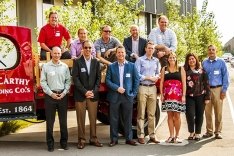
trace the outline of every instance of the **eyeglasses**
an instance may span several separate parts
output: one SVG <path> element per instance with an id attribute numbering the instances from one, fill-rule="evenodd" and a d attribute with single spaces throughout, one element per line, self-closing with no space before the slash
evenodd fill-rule
<path id="1" fill-rule="evenodd" d="M 84 49 L 91 49 L 93 47 L 84 47 Z"/>
<path id="2" fill-rule="evenodd" d="M 103 30 L 103 32 L 110 33 L 111 33 L 111 30 Z"/>

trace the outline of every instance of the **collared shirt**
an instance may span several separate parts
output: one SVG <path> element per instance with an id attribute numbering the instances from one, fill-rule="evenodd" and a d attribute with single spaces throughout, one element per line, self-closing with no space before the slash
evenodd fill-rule
<path id="1" fill-rule="evenodd" d="M 85 60 L 87 59 L 84 57 L 87 69 L 88 70 L 88 74 L 90 74 L 90 69 L 91 61 L 92 57 L 89 58 L 89 60 Z"/>
<path id="2" fill-rule="evenodd" d="M 134 53 L 138 55 L 139 57 L 139 49 L 138 51 L 139 43 L 139 38 L 135 40 L 132 38 L 132 54 L 131 55 L 135 54 Z"/>
<path id="3" fill-rule="evenodd" d="M 209 80 L 209 83 L 211 87 L 214 86 L 222 85 L 222 92 L 226 92 L 230 82 L 229 77 L 229 75 L 226 64 L 222 59 L 216 57 L 216 59 L 215 60 L 211 60 L 208 58 L 203 61 L 203 67 L 206 72 L 207 72 Z"/>
<path id="4" fill-rule="evenodd" d="M 120 87 L 123 87 L 123 83 L 124 73 L 124 64 L 127 62 L 123 62 L 121 65 L 118 61 L 119 71 L 120 85 Z"/>
<path id="5" fill-rule="evenodd" d="M 101 53 L 101 56 L 104 57 L 105 52 L 110 49 L 114 48 L 120 45 L 121 45 L 119 40 L 116 38 L 111 36 L 109 41 L 108 43 L 104 43 L 103 39 L 101 38 L 100 38 L 97 40 L 96 40 L 94 44 L 95 46 L 96 53 Z"/>
<path id="6" fill-rule="evenodd" d="M 82 46 L 82 42 L 78 39 L 74 40 L 71 44 L 70 53 L 72 57 L 80 57 L 81 56 Z M 93 57 L 96 57 L 96 53 L 94 45 L 92 45 L 91 54 Z"/>
<path id="7" fill-rule="evenodd" d="M 155 76 L 159 77 L 160 69 L 161 68 L 160 65 L 159 60 L 157 58 L 153 57 L 150 59 L 147 58 L 145 54 L 144 56 L 140 57 L 135 63 L 135 65 L 138 71 L 140 78 L 140 82 L 143 84 L 151 84 L 155 83 L 149 80 L 144 80 L 146 76 Z"/>
<path id="8" fill-rule="evenodd" d="M 156 28 L 152 29 L 152 30 L 149 35 L 148 40 L 153 41 L 155 45 L 159 45 L 162 44 L 166 46 L 174 52 L 176 51 L 177 45 L 177 40 L 175 32 L 172 30 L 167 28 L 165 32 L 163 32 L 159 29 L 161 28 Z"/>
<path id="9" fill-rule="evenodd" d="M 42 66 L 41 78 L 40 82 L 44 92 L 50 96 L 51 96 L 52 92 L 53 94 L 52 90 L 63 90 L 63 94 L 67 94 L 70 88 L 71 81 L 71 77 L 70 72 L 68 66 L 64 63 L 60 61 L 59 62 L 58 64 L 54 64 L 51 59 L 51 61 L 50 61 Z"/>
<path id="10" fill-rule="evenodd" d="M 58 25 L 54 27 L 49 24 L 46 24 L 46 25 L 42 27 L 39 34 L 38 41 L 40 43 L 44 43 L 50 48 L 54 47 L 55 46 L 61 46 L 62 44 L 62 40 L 64 36 L 65 40 L 71 39 L 71 37 L 68 31 L 63 25 L 59 24 Z"/>

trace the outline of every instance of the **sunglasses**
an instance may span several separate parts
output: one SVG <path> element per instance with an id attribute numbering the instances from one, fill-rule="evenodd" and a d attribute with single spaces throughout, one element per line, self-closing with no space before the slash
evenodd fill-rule
<path id="1" fill-rule="evenodd" d="M 110 33 L 111 33 L 111 30 L 103 30 L 103 32 Z"/>
<path id="2" fill-rule="evenodd" d="M 84 47 L 84 49 L 91 49 L 93 47 Z"/>

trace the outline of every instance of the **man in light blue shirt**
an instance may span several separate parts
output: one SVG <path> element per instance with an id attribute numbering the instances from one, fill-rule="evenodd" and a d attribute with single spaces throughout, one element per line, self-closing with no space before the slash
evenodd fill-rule
<path id="1" fill-rule="evenodd" d="M 159 143 L 156 138 L 155 133 L 155 113 L 156 109 L 157 93 L 157 89 L 155 85 L 159 77 L 160 65 L 159 61 L 157 58 L 153 57 L 154 49 L 154 43 L 152 42 L 148 42 L 145 49 L 146 53 L 145 55 L 136 60 L 135 65 L 138 71 L 140 78 L 140 84 L 138 92 L 138 96 L 137 117 L 137 130 L 138 142 L 141 144 L 145 144 L 145 139 L 144 141 L 145 134 L 144 130 L 145 118 L 145 113 L 147 110 L 148 126 L 148 132 L 150 137 L 150 141 L 155 143 Z"/>
<path id="2" fill-rule="evenodd" d="M 163 15 L 159 17 L 158 22 L 159 27 L 157 28 L 152 29 L 152 30 L 149 35 L 148 40 L 154 42 L 155 46 L 155 47 L 158 51 L 157 52 L 157 56 L 160 60 L 160 61 L 162 68 L 165 64 L 167 59 L 168 54 L 171 52 L 175 52 L 177 47 L 177 40 L 176 35 L 174 31 L 168 28 L 168 24 L 169 22 L 167 17 Z M 160 50 L 163 49 L 163 51 Z"/>
<path id="3" fill-rule="evenodd" d="M 226 96 L 226 92 L 228 88 L 230 82 L 229 81 L 229 75 L 225 61 L 217 57 L 216 54 L 217 49 L 214 45 L 210 45 L 209 47 L 208 45 L 208 55 L 209 57 L 203 61 L 203 67 L 205 71 L 206 71 L 208 75 L 211 93 L 211 100 L 209 104 L 206 104 L 205 108 L 206 124 L 206 133 L 202 136 L 206 138 L 213 136 L 213 133 L 214 132 L 215 136 L 216 139 L 222 139 L 221 133 L 222 127 L 222 116 L 223 100 Z M 214 131 L 213 130 L 212 116 L 212 112 L 214 108 L 215 120 L 215 127 Z"/>

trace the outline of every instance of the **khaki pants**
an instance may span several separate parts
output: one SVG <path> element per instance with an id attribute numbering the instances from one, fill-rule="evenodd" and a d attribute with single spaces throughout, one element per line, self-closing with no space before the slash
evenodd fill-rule
<path id="1" fill-rule="evenodd" d="M 221 133 L 222 127 L 222 114 L 223 104 L 223 100 L 220 99 L 220 95 L 221 93 L 222 87 L 217 87 L 219 88 L 211 88 L 211 100 L 209 104 L 206 104 L 205 109 L 206 123 L 206 127 L 207 133 L 213 134 L 213 132 L 216 134 L 217 134 Z M 213 131 L 213 121 L 212 117 L 213 113 L 213 109 L 214 109 L 215 121 L 215 130 Z"/>
<path id="2" fill-rule="evenodd" d="M 89 117 L 90 125 L 90 140 L 92 141 L 96 141 L 96 126 L 97 112 L 97 108 L 98 102 L 97 101 L 93 102 L 89 100 L 91 99 L 86 99 L 85 101 L 81 102 L 77 102 L 75 103 L 76 109 L 77 118 L 78 130 L 78 140 L 82 140 L 80 141 L 85 142 L 85 125 L 86 109 L 87 107 Z"/>
<path id="3" fill-rule="evenodd" d="M 148 128 L 149 136 L 153 138 L 155 137 L 155 117 L 156 107 L 157 95 L 157 91 L 156 86 L 139 86 L 138 97 L 137 116 L 137 134 L 138 138 L 144 138 L 145 134 L 144 131 L 145 113 L 147 111 L 148 124 Z"/>

